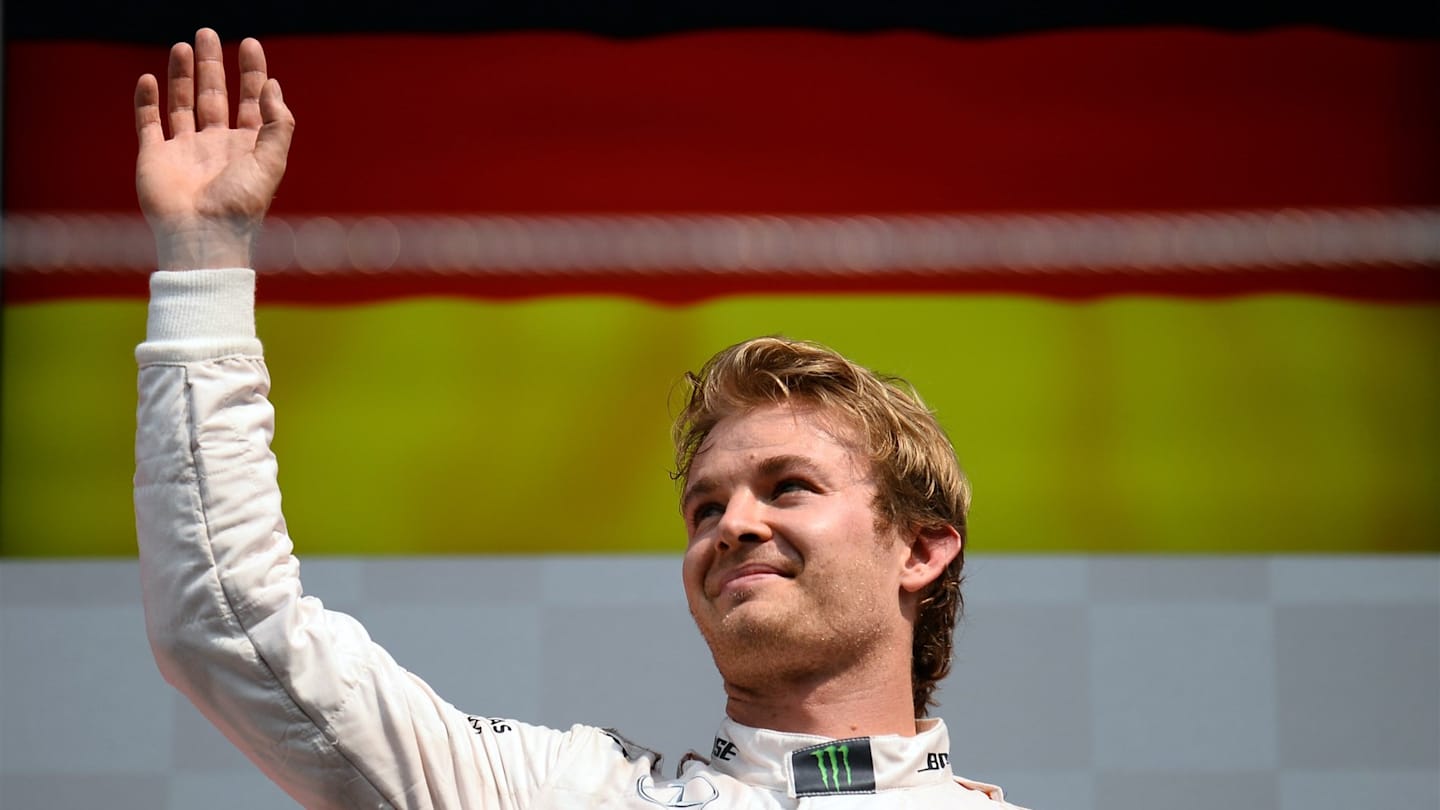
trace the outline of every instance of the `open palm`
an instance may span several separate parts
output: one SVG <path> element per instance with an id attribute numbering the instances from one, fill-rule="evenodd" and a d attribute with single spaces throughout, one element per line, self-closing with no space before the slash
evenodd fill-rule
<path id="1" fill-rule="evenodd" d="M 284 172 L 295 120 L 284 104 L 278 82 L 268 78 L 263 50 L 257 40 L 247 39 L 240 46 L 241 89 L 235 127 L 231 128 L 220 40 L 213 30 L 197 31 L 194 49 L 182 42 L 171 49 L 168 73 L 168 114 L 170 137 L 166 138 L 161 122 L 158 82 L 150 73 L 140 78 L 135 93 L 136 127 L 140 145 L 135 176 L 140 205 L 156 234 L 162 269 L 189 269 L 206 266 L 242 266 L 248 263 L 251 246 Z"/>

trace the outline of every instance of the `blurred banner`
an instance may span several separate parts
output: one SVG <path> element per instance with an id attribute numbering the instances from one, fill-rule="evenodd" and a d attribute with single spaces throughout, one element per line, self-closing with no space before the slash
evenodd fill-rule
<path id="1" fill-rule="evenodd" d="M 938 412 L 976 486 L 972 547 L 992 552 L 1440 552 L 1440 71 L 1436 40 L 1303 26 L 1244 32 L 1142 27 L 1044 30 L 983 37 L 932 31 L 688 30 L 625 40 L 579 31 L 265 36 L 266 56 L 300 122 L 288 172 L 258 254 L 260 326 L 275 383 L 281 477 L 290 529 L 304 553 L 677 552 L 683 544 L 667 434 L 681 376 L 725 344 L 777 332 L 830 344 L 862 363 L 909 378 Z M 143 337 L 145 282 L 154 250 L 135 211 L 129 94 L 139 73 L 164 71 L 164 46 L 56 39 L 30 20 L 31 37 L 7 43 L 3 387 L 0 391 L 0 554 L 20 556 L 129 555 L 135 344 Z"/>

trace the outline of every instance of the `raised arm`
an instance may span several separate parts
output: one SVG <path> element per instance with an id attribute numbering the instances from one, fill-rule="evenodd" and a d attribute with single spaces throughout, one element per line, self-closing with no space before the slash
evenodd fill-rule
<path id="1" fill-rule="evenodd" d="M 242 91 L 235 128 L 229 126 L 220 41 L 213 31 L 200 31 L 193 51 L 182 43 L 170 51 L 168 139 L 163 133 L 156 80 L 147 74 L 137 85 L 135 103 L 139 150 L 136 182 L 141 204 L 155 231 L 162 270 L 152 277 L 147 339 L 136 351 L 140 362 L 135 504 L 147 633 L 161 673 L 254 762 L 302 804 L 314 808 L 473 808 L 507 810 L 524 806 L 574 737 L 512 722 L 495 724 L 461 713 L 391 659 L 355 620 L 304 594 L 281 508 L 276 459 L 269 449 L 274 425 L 267 372 L 254 328 L 251 247 L 284 170 L 293 121 L 256 41 L 241 44 Z"/>
<path id="2" fill-rule="evenodd" d="M 264 51 L 256 39 L 245 39 L 239 47 L 240 91 L 235 126 L 231 126 L 221 41 L 212 29 L 197 31 L 195 46 L 178 42 L 170 52 L 167 82 L 167 115 L 170 133 L 167 138 L 162 125 L 158 82 L 151 73 L 141 76 L 135 90 L 135 121 L 139 144 L 136 178 L 140 206 L 155 232 L 160 270 L 179 270 L 250 266 L 254 243 L 264 216 L 284 174 L 295 121 L 283 99 L 279 82 L 268 76 Z"/>

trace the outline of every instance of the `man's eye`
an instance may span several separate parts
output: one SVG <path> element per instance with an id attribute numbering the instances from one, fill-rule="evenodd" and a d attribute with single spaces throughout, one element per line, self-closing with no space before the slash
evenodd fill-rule
<path id="1" fill-rule="evenodd" d="M 785 494 L 793 492 L 812 491 L 814 490 L 807 482 L 797 479 L 787 479 L 777 484 L 774 489 L 773 497 L 777 498 Z"/>
<path id="2" fill-rule="evenodd" d="M 699 506 L 692 512 L 691 519 L 691 525 L 697 526 L 706 520 L 722 513 L 721 505 L 714 503 L 707 503 Z"/>

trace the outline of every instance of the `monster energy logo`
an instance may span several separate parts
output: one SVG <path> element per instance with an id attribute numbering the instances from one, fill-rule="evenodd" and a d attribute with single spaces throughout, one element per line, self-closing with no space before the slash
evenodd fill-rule
<path id="1" fill-rule="evenodd" d="M 791 755 L 791 770 L 797 797 L 838 793 L 872 793 L 876 789 L 870 738 L 855 738 L 825 743 L 793 751 Z"/>
<path id="2" fill-rule="evenodd" d="M 836 790 L 840 787 L 839 770 L 837 764 L 837 751 L 843 761 L 845 772 L 845 783 L 848 788 L 853 782 L 849 761 L 849 745 L 843 745 L 837 746 L 831 745 L 811 754 L 816 758 L 820 773 L 822 786 Z M 825 759 L 828 754 L 830 768 L 827 774 Z M 834 785 L 829 784 L 833 779 Z"/>

